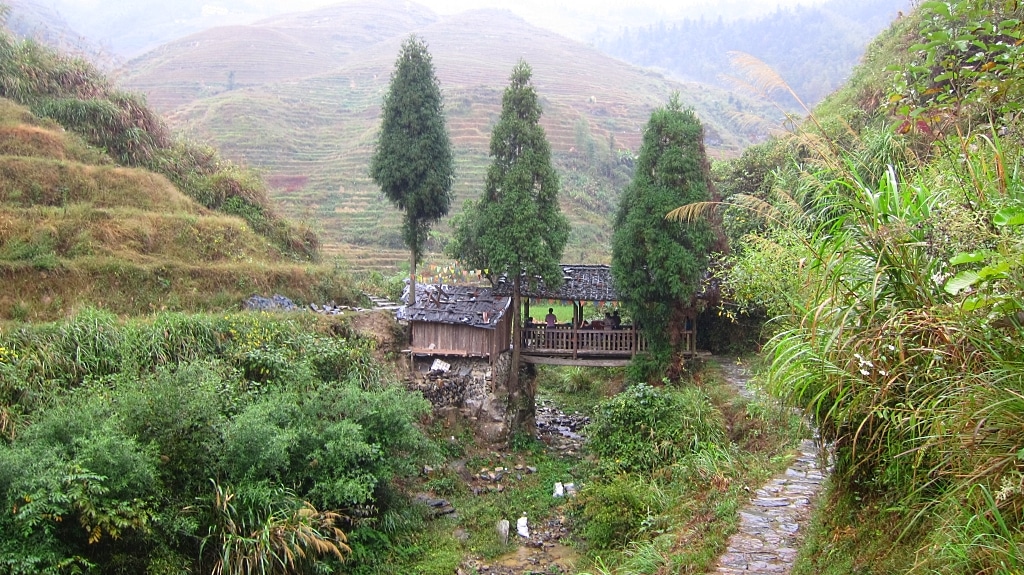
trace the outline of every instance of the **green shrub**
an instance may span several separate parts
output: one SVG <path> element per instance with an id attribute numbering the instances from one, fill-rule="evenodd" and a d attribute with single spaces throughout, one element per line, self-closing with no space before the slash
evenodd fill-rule
<path id="1" fill-rule="evenodd" d="M 0 335 L 0 391 L 3 402 L 0 454 L 0 508 L 17 511 L 0 514 L 0 573 L 64 573 L 78 568 L 97 573 L 208 571 L 225 549 L 242 557 L 306 552 L 313 556 L 333 545 L 341 552 L 345 541 L 332 523 L 341 513 L 361 509 L 364 541 L 380 541 L 367 533 L 387 527 L 385 518 L 394 516 L 387 493 L 391 479 L 417 471 L 424 461 L 436 459 L 435 449 L 416 426 L 430 404 L 389 381 L 364 341 L 328 337 L 308 330 L 315 323 L 268 314 L 237 314 L 216 317 L 169 314 L 123 323 L 104 311 L 88 310 L 55 324 L 25 326 Z M 202 512 L 196 501 L 210 501 L 210 479 L 223 482 L 238 499 L 234 509 L 219 508 L 242 532 Z M 242 541 L 254 532 L 280 538 L 276 547 L 252 547 Z M 208 548 L 201 563 L 195 559 L 197 541 L 207 535 Z M 254 359 L 273 358 L 272 369 L 259 373 Z"/>
<path id="2" fill-rule="evenodd" d="M 725 441 L 724 424 L 720 413 L 701 390 L 690 386 L 682 389 L 657 388 L 641 383 L 630 387 L 618 395 L 599 404 L 586 431 L 589 449 L 611 467 L 618 470 L 650 472 L 673 463 L 689 453 L 698 452 L 707 445 L 717 445 Z"/>
<path id="3" fill-rule="evenodd" d="M 560 390 L 564 393 L 576 393 L 585 391 L 589 391 L 593 381 L 591 375 L 586 368 L 580 367 L 572 367 L 560 372 L 559 385 Z"/>
<path id="4" fill-rule="evenodd" d="M 165 488 L 176 493 L 192 493 L 204 488 L 218 455 L 222 450 L 221 428 L 225 418 L 239 411 L 247 398 L 234 391 L 239 387 L 232 384 L 233 371 L 222 363 L 211 361 L 207 363 L 196 363 L 158 367 L 154 373 L 142 376 L 125 375 L 114 380 L 113 401 L 126 431 L 157 452 L 162 462 L 159 470 Z"/>
<path id="5" fill-rule="evenodd" d="M 273 395 L 251 405 L 236 416 L 223 428 L 223 443 L 219 453 L 221 466 L 227 478 L 236 483 L 249 479 L 262 480 L 280 480 L 280 474 L 289 468 L 289 452 L 295 447 L 296 433 L 288 427 L 288 417 L 283 413 L 289 409 L 287 401 L 295 398 Z"/>
<path id="6" fill-rule="evenodd" d="M 606 482 L 597 482 L 589 484 L 582 490 L 576 505 L 577 512 L 583 520 L 583 535 L 589 545 L 599 549 L 607 549 L 620 547 L 632 540 L 647 519 L 660 512 L 647 483 L 635 477 L 627 475 L 619 475 Z"/>

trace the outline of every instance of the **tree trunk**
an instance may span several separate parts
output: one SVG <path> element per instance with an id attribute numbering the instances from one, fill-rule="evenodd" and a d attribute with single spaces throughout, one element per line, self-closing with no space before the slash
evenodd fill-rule
<path id="1" fill-rule="evenodd" d="M 528 433 L 532 435 L 535 431 L 535 400 L 533 386 L 525 385 L 519 378 L 522 333 L 521 332 L 521 290 L 520 277 L 516 276 L 513 281 L 513 330 L 512 339 L 513 343 L 511 372 L 508 381 L 509 399 L 508 403 L 509 429 L 510 435 L 519 432 Z"/>
<path id="2" fill-rule="evenodd" d="M 686 370 L 686 359 L 684 345 L 685 339 L 686 321 L 689 316 L 687 308 L 677 303 L 672 310 L 668 326 L 669 339 L 672 352 L 669 365 L 666 370 L 666 376 L 673 381 L 680 379 Z"/>
<path id="3" fill-rule="evenodd" d="M 410 269 L 410 288 L 408 306 L 412 307 L 415 305 L 416 287 L 416 257 L 415 250 L 411 250 Z"/>

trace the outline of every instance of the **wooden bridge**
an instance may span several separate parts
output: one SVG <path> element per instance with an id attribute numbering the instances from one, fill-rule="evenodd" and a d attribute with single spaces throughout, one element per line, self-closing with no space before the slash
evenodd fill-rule
<path id="1" fill-rule="evenodd" d="M 565 325 L 559 325 L 552 328 L 542 326 L 526 327 L 522 328 L 523 338 L 521 352 L 522 361 L 528 363 L 555 365 L 569 365 L 603 367 L 614 367 L 627 365 L 632 357 L 647 350 L 647 342 L 642 333 L 632 327 L 598 330 L 575 328 Z M 691 330 L 685 333 L 685 353 L 692 354 L 695 350 L 695 334 Z"/>

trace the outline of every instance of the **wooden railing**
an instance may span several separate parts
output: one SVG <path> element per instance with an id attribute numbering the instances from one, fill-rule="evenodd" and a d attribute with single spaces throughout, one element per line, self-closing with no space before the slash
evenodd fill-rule
<path id="1" fill-rule="evenodd" d="M 557 326 L 553 328 L 539 327 L 524 327 L 522 331 L 523 335 L 523 352 L 528 354 L 568 356 L 576 357 L 580 355 L 607 356 L 631 356 L 647 350 L 647 342 L 642 333 L 632 328 L 604 330 L 577 329 L 567 326 Z M 692 337 L 688 337 L 688 343 L 692 344 Z"/>

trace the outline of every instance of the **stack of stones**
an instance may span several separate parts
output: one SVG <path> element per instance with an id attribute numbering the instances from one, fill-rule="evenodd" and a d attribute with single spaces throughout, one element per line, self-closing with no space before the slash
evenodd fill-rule
<path id="1" fill-rule="evenodd" d="M 452 407 L 461 407 L 464 401 L 467 385 L 471 379 L 469 375 L 460 375 L 460 373 L 431 371 L 415 379 L 408 385 L 408 389 L 420 391 L 423 395 L 435 408 Z"/>
<path id="2" fill-rule="evenodd" d="M 269 298 L 254 294 L 243 302 L 243 309 L 251 311 L 299 311 L 304 309 L 295 304 L 292 300 L 280 294 L 276 294 Z M 325 304 L 319 305 L 310 302 L 308 309 L 316 313 L 327 315 L 338 315 L 345 311 L 365 311 L 364 308 L 344 306 L 338 306 L 333 301 Z"/>
<path id="3" fill-rule="evenodd" d="M 268 298 L 255 294 L 247 299 L 243 304 L 243 309 L 255 311 L 295 311 L 299 309 L 290 299 L 277 293 L 270 298 Z"/>

